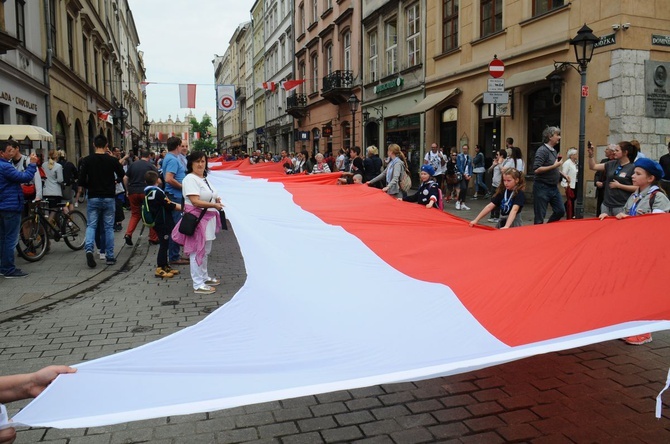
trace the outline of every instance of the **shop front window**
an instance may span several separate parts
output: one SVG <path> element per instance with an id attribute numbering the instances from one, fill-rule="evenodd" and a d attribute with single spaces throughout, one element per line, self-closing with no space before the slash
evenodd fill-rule
<path id="1" fill-rule="evenodd" d="M 389 144 L 398 144 L 407 158 L 413 182 L 417 184 L 418 178 L 418 172 L 421 164 L 420 131 L 420 114 L 414 114 L 408 116 L 389 118 L 385 119 L 385 129 L 384 134 L 385 138 L 384 145 L 384 153 Z"/>
<path id="2" fill-rule="evenodd" d="M 543 144 L 542 135 L 543 130 L 548 126 L 556 126 L 560 127 L 561 105 L 560 95 L 556 94 L 552 94 L 549 88 L 545 88 L 534 93 L 528 96 L 528 139 L 526 170 L 526 174 L 533 175 L 532 167 L 536 150 Z"/>

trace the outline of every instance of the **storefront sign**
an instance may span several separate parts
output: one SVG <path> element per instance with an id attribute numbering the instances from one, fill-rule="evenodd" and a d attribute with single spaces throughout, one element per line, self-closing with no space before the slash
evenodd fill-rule
<path id="1" fill-rule="evenodd" d="M 0 91 L 0 100 L 7 102 L 14 102 L 18 106 L 32 111 L 37 112 L 37 104 L 17 96 L 12 97 L 11 94 L 4 91 Z"/>
<path id="2" fill-rule="evenodd" d="M 670 118 L 670 82 L 667 75 L 670 73 L 670 63 L 666 62 L 660 62 L 647 60 L 645 63 L 645 105 L 646 116 L 658 118 Z"/>
<path id="3" fill-rule="evenodd" d="M 309 140 L 310 140 L 310 132 L 308 131 L 299 131 L 298 134 L 298 140 L 304 141 Z"/>
<path id="4" fill-rule="evenodd" d="M 665 46 L 670 46 L 670 35 L 652 35 L 651 38 L 651 43 L 652 45 Z"/>
<path id="5" fill-rule="evenodd" d="M 332 126 L 326 126 L 322 127 L 322 136 L 326 138 L 332 137 L 332 135 L 333 131 Z"/>
<path id="6" fill-rule="evenodd" d="M 401 76 L 391 81 L 378 85 L 374 87 L 374 93 L 378 94 L 384 91 L 386 91 L 392 89 L 398 88 L 404 84 L 404 80 Z"/>
<path id="7" fill-rule="evenodd" d="M 595 43 L 594 48 L 595 49 L 602 47 L 616 44 L 616 36 L 614 33 L 606 35 L 600 37 L 598 42 Z"/>

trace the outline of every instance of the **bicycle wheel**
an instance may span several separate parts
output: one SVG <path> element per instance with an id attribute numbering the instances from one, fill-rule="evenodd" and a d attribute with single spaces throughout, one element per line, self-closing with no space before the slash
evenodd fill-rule
<path id="1" fill-rule="evenodd" d="M 85 242 L 87 221 L 85 216 L 80 211 L 72 210 L 67 215 L 63 214 L 62 221 L 63 225 L 62 228 L 63 238 L 68 247 L 74 250 L 81 250 L 84 246 Z"/>
<path id="2" fill-rule="evenodd" d="M 19 234 L 19 240 L 16 247 L 18 252 L 21 257 L 30 262 L 35 262 L 40 260 L 45 255 L 48 248 L 49 241 L 46 229 L 38 219 L 29 216 L 22 219 Z"/>

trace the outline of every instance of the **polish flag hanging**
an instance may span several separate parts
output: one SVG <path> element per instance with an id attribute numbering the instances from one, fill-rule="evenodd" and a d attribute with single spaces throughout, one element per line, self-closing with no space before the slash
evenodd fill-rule
<path id="1" fill-rule="evenodd" d="M 273 92 L 276 90 L 277 86 L 276 82 L 263 82 L 261 85 L 261 87 L 267 91 L 269 91 Z"/>
<path id="2" fill-rule="evenodd" d="M 299 79 L 297 80 L 290 80 L 284 81 L 280 84 L 287 92 L 293 90 L 302 84 L 306 82 L 306 79 Z"/>
<path id="3" fill-rule="evenodd" d="M 111 110 L 110 111 L 98 110 L 97 113 L 98 118 L 103 121 L 108 123 L 113 124 L 113 118 Z"/>
<path id="4" fill-rule="evenodd" d="M 158 417 L 194 413 L 388 383 L 418 380 L 464 372 L 539 354 L 670 328 L 670 300 L 667 295 L 669 237 L 659 236 L 670 221 L 668 214 L 605 220 L 589 219 L 528 226 L 499 231 L 484 227 L 469 227 L 468 221 L 416 204 L 397 201 L 378 189 L 364 186 L 336 186 L 339 174 L 285 175 L 279 162 L 252 165 L 246 160 L 212 165 L 207 179 L 213 189 L 227 190 L 221 197 L 243 255 L 248 278 L 234 298 L 197 324 L 144 346 L 78 364 L 76 373 L 59 376 L 45 391 L 14 417 L 13 424 L 47 427 L 92 427 Z M 459 252 L 459 260 L 473 261 L 484 248 L 491 257 L 514 258 L 514 275 L 499 275 L 500 279 L 484 279 L 478 268 L 426 266 L 426 258 L 446 249 Z M 621 241 L 619 248 L 625 251 L 644 244 L 645 267 L 619 267 L 615 283 L 602 280 L 612 270 L 608 261 L 595 261 L 583 251 L 594 251 L 625 229 L 637 235 Z M 346 292 L 335 286 L 324 286 L 320 275 L 307 273 L 296 288 L 277 285 L 286 274 L 276 263 L 290 263 L 295 269 L 308 269 L 316 263 L 327 270 L 352 260 L 367 273 L 351 275 Z M 333 245 L 325 256 L 321 248 L 286 249 L 284 239 L 299 237 L 304 245 Z M 550 248 L 537 248 L 538 240 L 562 239 Z M 630 294 L 640 295 L 631 305 Z"/>
<path id="5" fill-rule="evenodd" d="M 192 109 L 196 107 L 196 84 L 179 84 L 180 98 L 180 108 L 190 108 Z"/>
<path id="6" fill-rule="evenodd" d="M 142 92 L 145 93 L 146 91 L 146 86 L 152 82 L 148 82 L 144 81 L 140 83 L 140 87 Z"/>
<path id="7" fill-rule="evenodd" d="M 186 141 L 188 140 L 187 135 L 188 137 L 188 133 L 187 132 L 183 132 L 182 131 L 181 136 L 182 141 Z"/>
<path id="8" fill-rule="evenodd" d="M 200 132 L 195 132 L 193 133 L 194 135 L 194 140 L 200 140 Z"/>

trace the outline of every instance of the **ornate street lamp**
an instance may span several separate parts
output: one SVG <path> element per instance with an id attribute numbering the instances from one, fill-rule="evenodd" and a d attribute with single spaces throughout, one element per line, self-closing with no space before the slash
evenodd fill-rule
<path id="1" fill-rule="evenodd" d="M 579 137 L 578 154 L 579 160 L 576 191 L 575 217 L 581 220 L 584 216 L 584 190 L 585 146 L 585 125 L 586 103 L 587 90 L 586 89 L 586 80 L 587 66 L 593 55 L 595 45 L 599 40 L 585 23 L 575 37 L 570 42 L 574 49 L 579 72 L 581 77 L 580 121 L 579 128 Z"/>
<path id="2" fill-rule="evenodd" d="M 355 130 L 356 126 L 355 121 L 355 114 L 358 109 L 360 102 L 356 95 L 352 93 L 348 100 L 348 102 L 352 115 L 352 121 L 351 125 L 352 129 L 352 139 L 350 147 L 355 147 Z"/>
<path id="3" fill-rule="evenodd" d="M 149 134 L 150 126 L 151 125 L 149 121 L 147 120 L 146 120 L 143 125 L 145 130 L 146 142 L 147 149 L 148 148 L 150 148 L 150 138 Z"/>

